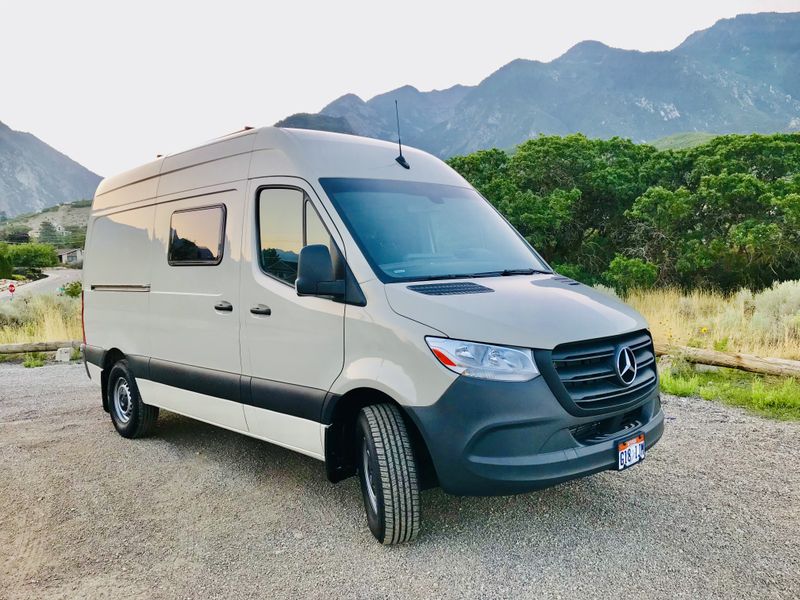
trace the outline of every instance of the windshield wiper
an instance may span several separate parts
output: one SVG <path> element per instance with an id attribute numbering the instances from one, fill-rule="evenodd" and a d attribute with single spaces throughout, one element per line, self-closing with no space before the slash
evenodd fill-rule
<path id="1" fill-rule="evenodd" d="M 412 281 L 426 281 L 437 280 L 460 279 L 481 278 L 503 276 L 525 275 L 540 274 L 552 274 L 552 271 L 548 271 L 530 268 L 524 268 L 522 269 L 509 269 L 494 271 L 472 273 L 454 274 L 431 275 L 413 279 Z"/>
<path id="2" fill-rule="evenodd" d="M 507 269 L 499 271 L 491 271 L 472 274 L 472 277 L 483 277 L 506 276 L 522 275 L 543 274 L 550 274 L 553 272 L 539 269 L 529 268 L 524 268 L 520 269 Z"/>

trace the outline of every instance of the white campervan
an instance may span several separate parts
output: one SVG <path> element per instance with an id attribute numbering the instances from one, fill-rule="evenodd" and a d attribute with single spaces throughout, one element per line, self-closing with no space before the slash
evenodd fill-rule
<path id="1" fill-rule="evenodd" d="M 411 148 L 398 158 L 397 145 L 351 136 L 270 127 L 244 131 L 104 180 L 96 192 L 88 228 L 84 275 L 84 352 L 90 377 L 101 385 L 103 405 L 120 435 L 134 439 L 151 431 L 161 408 L 283 446 L 323 461 L 332 482 L 359 474 L 370 530 L 384 544 L 413 540 L 420 527 L 420 489 L 435 485 L 458 495 L 512 494 L 536 489 L 608 469 L 623 469 L 640 462 L 664 431 L 653 345 L 645 320 L 628 306 L 554 272 L 522 236 L 458 174 L 437 158 Z"/>

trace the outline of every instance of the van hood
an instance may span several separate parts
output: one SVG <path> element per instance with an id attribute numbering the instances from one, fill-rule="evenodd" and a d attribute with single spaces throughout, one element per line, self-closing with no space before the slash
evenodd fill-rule
<path id="1" fill-rule="evenodd" d="M 396 313 L 441 331 L 451 338 L 480 342 L 543 349 L 552 349 L 559 344 L 622 334 L 646 328 L 647 324 L 641 315 L 630 307 L 606 294 L 558 275 L 548 275 L 514 276 L 458 280 L 388 284 L 384 286 L 389 304 Z M 477 290 L 467 293 L 453 293 L 459 288 L 480 285 L 492 291 Z M 436 294 L 438 286 L 444 286 L 444 294 Z"/>

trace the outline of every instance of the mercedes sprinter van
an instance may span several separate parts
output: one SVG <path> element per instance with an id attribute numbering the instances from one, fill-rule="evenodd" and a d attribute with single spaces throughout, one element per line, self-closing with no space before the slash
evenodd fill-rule
<path id="1" fill-rule="evenodd" d="M 391 544 L 413 540 L 420 528 L 420 490 L 436 485 L 455 495 L 497 495 L 527 492 L 606 470 L 621 470 L 639 463 L 664 430 L 654 350 L 645 320 L 627 305 L 555 272 L 513 227 L 455 171 L 430 154 L 408 148 L 399 161 L 397 145 L 353 136 L 269 127 L 244 131 L 103 180 L 96 192 L 88 226 L 84 276 L 84 355 L 89 376 L 101 386 L 102 404 L 120 435 L 133 439 L 151 432 L 161 408 L 270 442 L 323 461 L 330 481 L 359 476 L 369 528 L 380 542 Z"/>

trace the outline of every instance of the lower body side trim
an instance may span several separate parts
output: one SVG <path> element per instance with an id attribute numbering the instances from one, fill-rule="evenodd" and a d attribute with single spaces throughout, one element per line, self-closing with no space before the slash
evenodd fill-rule
<path id="1" fill-rule="evenodd" d="M 201 367 L 138 355 L 125 355 L 136 378 L 263 409 L 316 422 L 323 423 L 323 406 L 328 395 L 327 391 L 314 388 Z M 87 361 L 102 368 L 106 353 L 102 348 L 86 345 L 85 356 Z"/>

